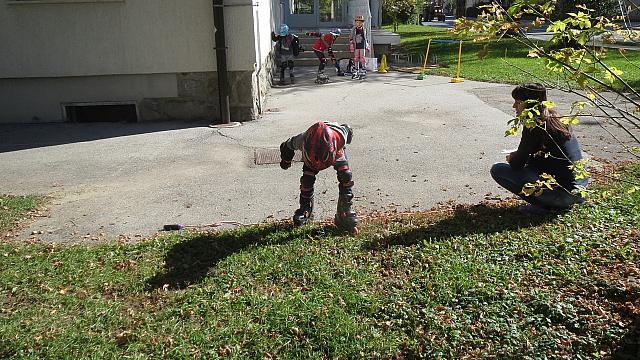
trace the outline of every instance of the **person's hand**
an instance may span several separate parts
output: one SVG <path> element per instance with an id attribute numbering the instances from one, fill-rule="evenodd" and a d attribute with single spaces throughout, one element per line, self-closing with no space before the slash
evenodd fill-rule
<path id="1" fill-rule="evenodd" d="M 280 165 L 280 167 L 284 170 L 286 170 L 291 167 L 291 161 L 281 160 Z"/>
<path id="2" fill-rule="evenodd" d="M 511 153 L 507 155 L 506 158 L 507 163 L 511 163 L 511 161 L 513 157 L 513 153 Z"/>

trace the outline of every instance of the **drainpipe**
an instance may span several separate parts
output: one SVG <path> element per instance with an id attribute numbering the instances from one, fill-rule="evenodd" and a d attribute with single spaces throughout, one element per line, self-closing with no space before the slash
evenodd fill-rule
<path id="1" fill-rule="evenodd" d="M 260 74 L 261 76 L 262 65 L 261 60 L 262 60 L 260 32 L 260 21 L 259 16 L 257 8 L 255 13 L 256 25 L 256 29 L 255 33 L 256 39 L 256 46 L 258 53 L 258 63 L 254 63 L 254 70 L 256 74 L 257 97 L 258 97 L 257 105 L 258 115 L 262 114 L 261 101 Z"/>
<path id="2" fill-rule="evenodd" d="M 215 33 L 215 45 L 218 81 L 220 114 L 220 118 L 223 124 L 230 124 L 229 86 L 228 78 L 227 57 L 227 51 L 225 39 L 224 10 L 224 0 L 213 0 L 213 10 Z"/>

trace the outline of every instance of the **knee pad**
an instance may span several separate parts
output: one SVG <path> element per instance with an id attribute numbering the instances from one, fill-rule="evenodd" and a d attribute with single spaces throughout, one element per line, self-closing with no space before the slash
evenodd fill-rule
<path id="1" fill-rule="evenodd" d="M 289 60 L 288 59 L 287 64 L 290 69 L 293 69 L 294 67 L 294 62 L 293 60 Z"/>
<path id="2" fill-rule="evenodd" d="M 351 188 L 354 184 L 352 180 L 352 173 L 348 168 L 345 170 L 339 170 L 337 173 L 337 178 L 339 182 L 341 187 L 347 188 Z"/>
<path id="3" fill-rule="evenodd" d="M 300 179 L 300 190 L 306 192 L 312 192 L 314 188 L 314 185 L 316 178 L 314 175 L 307 174 L 303 174 L 303 175 Z"/>

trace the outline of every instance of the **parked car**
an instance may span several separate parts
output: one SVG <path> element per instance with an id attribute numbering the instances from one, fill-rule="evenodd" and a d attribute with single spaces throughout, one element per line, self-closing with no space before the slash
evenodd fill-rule
<path id="1" fill-rule="evenodd" d="M 445 20 L 445 16 L 442 5 L 434 2 L 429 2 L 425 4 L 423 15 L 423 20 L 428 22 L 433 21 L 433 19 L 444 22 Z"/>

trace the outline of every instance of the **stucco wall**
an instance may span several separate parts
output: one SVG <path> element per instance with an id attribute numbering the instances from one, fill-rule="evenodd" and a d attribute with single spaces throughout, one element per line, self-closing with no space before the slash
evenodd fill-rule
<path id="1" fill-rule="evenodd" d="M 66 3 L 62 0 L 39 0 L 29 4 L 0 0 L 0 80 L 0 122 L 31 122 L 64 121 L 60 103 L 130 101 L 138 105 L 140 120 L 176 118 L 201 118 L 218 119 L 218 95 L 214 40 L 213 8 L 211 0 L 90 0 Z M 273 22 L 271 1 L 254 3 L 250 0 L 225 0 L 225 17 L 227 56 L 231 94 L 230 99 L 233 121 L 251 120 L 257 116 L 268 87 L 267 68 L 271 46 L 269 35 Z M 199 92 L 192 94 L 182 87 L 198 85 Z"/>
<path id="2" fill-rule="evenodd" d="M 117 2 L 56 3 L 25 3 L 0 2 L 0 47 L 3 51 L 0 61 L 0 78 L 46 77 L 125 74 L 169 73 L 184 72 L 215 71 L 214 30 L 211 0 L 124 0 Z M 250 30 L 252 10 L 251 2 L 246 0 L 231 0 L 230 4 L 249 4 L 225 8 L 225 23 L 227 28 L 228 62 L 231 71 L 252 70 L 255 60 L 253 35 Z"/>
<path id="3" fill-rule="evenodd" d="M 262 105 L 271 85 L 271 76 L 273 69 L 273 44 L 271 40 L 271 31 L 278 32 L 281 22 L 281 17 L 280 0 L 258 1 L 258 5 L 254 7 L 253 12 L 254 26 L 255 56 L 256 62 L 253 80 L 253 96 L 257 113 L 261 112 Z"/>
<path id="4" fill-rule="evenodd" d="M 13 79 L 0 79 L 0 123 L 28 123 L 64 121 L 63 112 L 63 105 L 77 103 L 105 102 L 124 102 L 137 104 L 140 121 L 174 119 L 212 119 L 217 116 L 218 110 L 217 78 L 215 72 L 199 73 L 126 75 L 43 78 Z"/>

